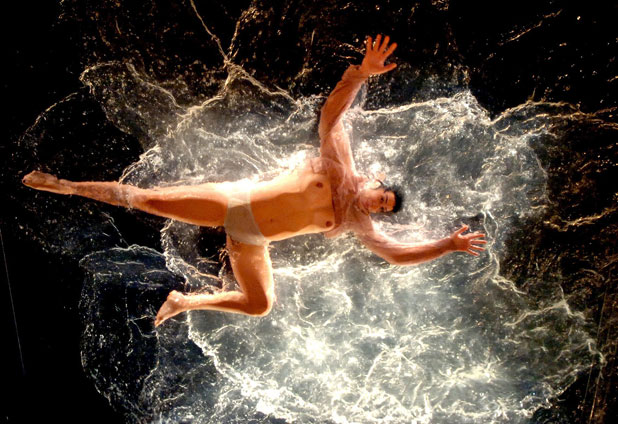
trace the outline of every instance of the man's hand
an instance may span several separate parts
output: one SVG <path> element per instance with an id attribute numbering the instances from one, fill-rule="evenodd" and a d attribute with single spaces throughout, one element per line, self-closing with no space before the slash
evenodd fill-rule
<path id="1" fill-rule="evenodd" d="M 453 233 L 450 237 L 454 251 L 462 251 L 470 254 L 474 256 L 479 256 L 479 251 L 484 251 L 485 249 L 479 245 L 485 245 L 488 242 L 482 238 L 486 236 L 482 233 L 477 232 L 461 235 L 470 228 L 468 225 L 461 225 L 463 226 Z"/>
<path id="2" fill-rule="evenodd" d="M 375 44 L 370 36 L 366 41 L 366 51 L 365 56 L 360 67 L 360 70 L 368 75 L 375 75 L 389 72 L 397 66 L 395 63 L 384 65 L 385 60 L 390 56 L 397 47 L 395 42 L 388 47 L 389 39 L 387 35 L 381 43 L 382 36 L 380 34 L 376 36 Z"/>

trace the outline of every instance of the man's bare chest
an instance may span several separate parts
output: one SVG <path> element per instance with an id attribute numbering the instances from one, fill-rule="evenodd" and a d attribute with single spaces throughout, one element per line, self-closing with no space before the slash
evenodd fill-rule
<path id="1" fill-rule="evenodd" d="M 251 205 L 254 217 L 263 234 L 273 240 L 287 238 L 296 235 L 328 231 L 334 224 L 334 212 L 332 200 L 332 193 L 328 175 L 314 172 L 311 168 L 306 168 L 287 175 L 278 177 L 271 181 L 258 184 L 251 194 Z"/>

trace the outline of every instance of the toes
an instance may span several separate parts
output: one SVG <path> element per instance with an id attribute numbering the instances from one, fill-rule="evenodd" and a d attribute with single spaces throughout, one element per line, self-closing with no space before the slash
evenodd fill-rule
<path id="1" fill-rule="evenodd" d="M 165 303 L 160 309 L 156 316 L 154 324 L 156 328 L 169 318 L 165 313 L 164 308 L 166 308 L 166 307 Z"/>
<path id="2" fill-rule="evenodd" d="M 33 184 L 36 180 L 39 173 L 40 175 L 40 172 L 38 171 L 33 171 L 23 177 L 22 179 L 22 183 L 25 185 L 29 186 Z"/>
<path id="3" fill-rule="evenodd" d="M 179 292 L 174 290 L 169 293 L 167 299 L 160 308 L 155 319 L 155 327 L 159 326 L 165 321 L 170 318 L 177 315 L 185 310 L 184 306 L 184 298 L 183 294 Z"/>
<path id="4" fill-rule="evenodd" d="M 49 188 L 55 188 L 59 185 L 58 183 L 58 179 L 53 175 L 38 171 L 33 171 L 26 175 L 22 179 L 22 183 L 27 186 L 34 188 L 48 187 Z"/>

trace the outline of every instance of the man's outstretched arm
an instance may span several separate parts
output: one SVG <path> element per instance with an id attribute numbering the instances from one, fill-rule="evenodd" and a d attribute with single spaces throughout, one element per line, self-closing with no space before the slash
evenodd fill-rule
<path id="1" fill-rule="evenodd" d="M 468 253 L 474 256 L 478 256 L 480 252 L 486 250 L 481 246 L 487 243 L 484 239 L 485 235 L 477 232 L 463 234 L 469 227 L 464 225 L 446 238 L 419 244 L 402 243 L 390 238 L 385 235 L 375 231 L 369 231 L 365 233 L 357 232 L 357 235 L 363 244 L 376 254 L 392 264 L 397 265 L 413 265 L 432 260 L 440 257 L 446 254 L 459 251 Z"/>
<path id="2" fill-rule="evenodd" d="M 355 65 L 348 67 L 341 80 L 329 96 L 321 111 L 319 130 L 319 134 L 321 141 L 321 155 L 343 163 L 350 166 L 353 164 L 347 135 L 343 129 L 341 119 L 352 103 L 362 85 L 369 76 L 385 73 L 395 68 L 397 64 L 384 65 L 385 60 L 392 54 L 396 47 L 396 43 L 389 45 L 389 36 L 382 39 L 381 35 L 377 35 L 375 42 L 368 36 L 366 43 L 366 53 L 361 65 Z"/>

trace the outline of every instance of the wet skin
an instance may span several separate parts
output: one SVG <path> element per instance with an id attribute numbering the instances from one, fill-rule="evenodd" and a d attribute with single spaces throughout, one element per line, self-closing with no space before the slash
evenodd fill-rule
<path id="1" fill-rule="evenodd" d="M 370 214 L 392 211 L 396 201 L 394 193 L 380 188 L 365 188 L 366 179 L 357 174 L 348 138 L 342 123 L 342 118 L 368 77 L 392 71 L 397 65 L 384 63 L 397 47 L 395 43 L 389 45 L 389 37 L 378 35 L 375 42 L 368 36 L 366 43 L 366 53 L 361 65 L 349 68 L 328 98 L 321 111 L 319 133 L 321 143 L 319 160 L 327 164 L 323 169 L 317 170 L 309 166 L 251 187 L 250 208 L 259 230 L 268 242 L 311 233 L 324 233 L 329 238 L 340 227 L 353 232 L 367 248 L 390 263 L 397 265 L 412 265 L 435 259 L 449 253 L 459 251 L 478 256 L 486 242 L 481 232 L 462 234 L 469 228 L 465 225 L 446 238 L 419 244 L 404 243 L 390 238 L 373 227 Z M 74 182 L 57 178 L 50 174 L 34 171 L 24 177 L 23 184 L 36 189 L 60 194 L 77 195 L 118 206 L 137 209 L 153 214 L 201 226 L 223 226 L 226 218 L 229 185 L 209 183 L 199 185 L 144 189 L 115 182 Z M 263 316 L 269 313 L 274 302 L 274 284 L 268 245 L 254 245 L 238 242 L 227 236 L 227 247 L 233 271 L 241 290 L 208 294 L 185 294 L 175 291 L 171 292 L 156 316 L 155 326 L 172 317 L 187 310 L 208 310 L 238 313 L 255 316 Z M 342 198 L 338 187 L 352 188 L 347 193 L 355 193 L 352 198 Z"/>

